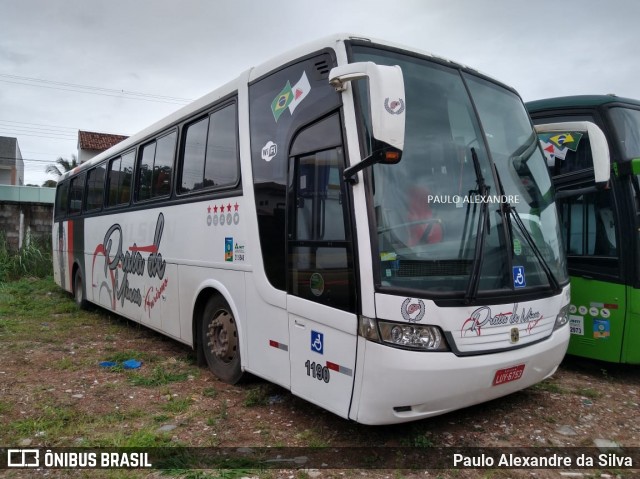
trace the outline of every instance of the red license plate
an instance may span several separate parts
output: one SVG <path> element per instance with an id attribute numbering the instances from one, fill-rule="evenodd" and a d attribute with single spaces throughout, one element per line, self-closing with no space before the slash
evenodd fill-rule
<path id="1" fill-rule="evenodd" d="M 495 374 L 493 382 L 493 386 L 496 386 L 502 384 L 520 379 L 522 376 L 525 368 L 525 364 L 523 364 L 499 370 Z"/>

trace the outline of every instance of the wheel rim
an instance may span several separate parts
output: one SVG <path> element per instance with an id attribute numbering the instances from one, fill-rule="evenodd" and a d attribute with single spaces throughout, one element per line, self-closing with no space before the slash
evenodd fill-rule
<path id="1" fill-rule="evenodd" d="M 209 322 L 206 335 L 207 337 L 207 346 L 212 355 L 223 362 L 228 363 L 234 360 L 237 350 L 237 330 L 233 316 L 227 311 L 221 310 L 216 313 L 213 319 Z"/>

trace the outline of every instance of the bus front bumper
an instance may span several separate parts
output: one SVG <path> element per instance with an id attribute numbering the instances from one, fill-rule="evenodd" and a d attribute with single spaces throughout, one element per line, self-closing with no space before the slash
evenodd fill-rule
<path id="1" fill-rule="evenodd" d="M 539 382 L 553 374 L 565 355 L 570 335 L 568 325 L 553 332 L 545 341 L 518 349 L 490 354 L 459 357 L 451 353 L 430 353 L 401 350 L 359 338 L 359 353 L 356 383 L 350 417 L 360 423 L 373 425 L 399 423 L 418 420 L 488 401 L 526 388 Z M 523 366 L 522 375 L 518 379 L 494 385 L 497 372 Z"/>

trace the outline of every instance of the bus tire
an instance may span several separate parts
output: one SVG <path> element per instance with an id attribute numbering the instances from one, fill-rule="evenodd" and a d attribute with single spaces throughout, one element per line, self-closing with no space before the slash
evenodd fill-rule
<path id="1" fill-rule="evenodd" d="M 232 312 L 226 301 L 219 294 L 209 298 L 203 312 L 201 320 L 201 345 L 203 353 L 209 368 L 218 378 L 229 384 L 235 384 L 239 382 L 243 375 L 240 358 L 240 345 L 236 322 Z"/>
<path id="2" fill-rule="evenodd" d="M 82 274 L 79 266 L 76 270 L 74 278 L 74 299 L 79 308 L 84 310 L 88 309 L 89 304 L 86 298 L 85 290 L 82 278 Z"/>

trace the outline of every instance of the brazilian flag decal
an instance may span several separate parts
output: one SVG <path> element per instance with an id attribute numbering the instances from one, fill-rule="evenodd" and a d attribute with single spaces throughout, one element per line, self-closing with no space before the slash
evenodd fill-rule
<path id="1" fill-rule="evenodd" d="M 538 137 L 546 143 L 550 143 L 560 150 L 568 149 L 575 152 L 583 135 L 582 133 L 573 131 L 566 131 L 568 132 L 554 133 L 542 133 Z"/>
<path id="2" fill-rule="evenodd" d="M 286 85 L 283 89 L 276 97 L 273 101 L 271 105 L 272 112 L 274 116 L 276 123 L 283 112 L 289 105 L 293 99 L 293 94 L 289 80 Z"/>

